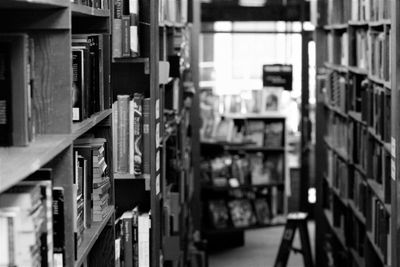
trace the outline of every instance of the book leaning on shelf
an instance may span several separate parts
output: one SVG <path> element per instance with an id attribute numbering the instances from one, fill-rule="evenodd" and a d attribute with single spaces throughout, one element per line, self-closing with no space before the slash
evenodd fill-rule
<path id="1" fill-rule="evenodd" d="M 32 111 L 32 99 L 34 88 L 34 40 L 24 33 L 0 33 L 0 89 L 0 127 L 0 146 L 26 146 L 34 139 L 35 133 L 35 123 L 34 114 Z"/>
<path id="2" fill-rule="evenodd" d="M 150 98 L 143 98 L 142 94 L 135 93 L 133 99 L 128 95 L 118 95 L 117 100 L 113 105 L 113 153 L 114 166 L 117 166 L 114 170 L 115 173 L 124 174 L 128 174 L 133 177 L 140 177 L 145 178 L 150 176 L 150 134 L 149 130 L 150 116 Z"/>

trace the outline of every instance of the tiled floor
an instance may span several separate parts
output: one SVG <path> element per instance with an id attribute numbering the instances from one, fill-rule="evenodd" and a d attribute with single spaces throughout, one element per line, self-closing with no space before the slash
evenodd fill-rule
<path id="1" fill-rule="evenodd" d="M 273 227 L 254 230 L 249 230 L 245 232 L 245 245 L 243 246 L 214 254 L 210 254 L 209 261 L 209 266 L 212 267 L 274 267 L 273 266 L 281 240 L 284 227 Z M 288 267 L 303 267 L 303 260 L 302 255 L 291 252 L 289 259 Z M 311 221 L 308 226 L 312 249 L 314 251 L 315 224 Z M 297 229 L 294 244 L 295 247 L 300 247 L 299 235 Z"/>

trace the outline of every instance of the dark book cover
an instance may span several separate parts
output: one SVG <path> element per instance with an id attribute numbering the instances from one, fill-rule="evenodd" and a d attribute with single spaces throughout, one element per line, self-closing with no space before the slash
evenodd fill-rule
<path id="1" fill-rule="evenodd" d="M 216 229 L 221 229 L 226 228 L 228 227 L 229 219 L 229 215 L 227 206 L 224 200 L 212 200 L 208 202 L 208 206 L 209 220 L 211 226 Z"/>
<path id="2" fill-rule="evenodd" d="M 83 66 L 84 56 L 82 50 L 72 50 L 72 72 L 73 78 L 72 82 L 73 90 L 72 97 L 73 121 L 79 121 L 83 120 L 83 106 L 85 102 L 83 90 L 84 90 L 84 73 Z"/>
<path id="3" fill-rule="evenodd" d="M 0 88 L 3 88 L 0 91 L 0 146 L 12 146 L 12 109 L 11 107 L 12 103 L 11 94 L 12 96 L 11 75 L 11 44 L 8 42 L 0 42 Z"/>
<path id="4" fill-rule="evenodd" d="M 103 93 L 104 91 L 102 102 L 103 109 L 107 109 L 111 108 L 112 104 L 112 97 L 111 78 L 111 64 L 110 60 L 111 56 L 111 35 L 109 34 L 102 34 L 101 37 L 102 41 L 100 42 L 101 48 L 100 46 L 102 57 L 101 56 L 102 62 L 100 60 L 100 69 L 102 66 L 103 70 L 102 82 L 103 86 Z M 100 97 L 102 96 L 101 94 Z"/>
<path id="5" fill-rule="evenodd" d="M 136 93 L 135 92 L 133 102 L 134 100 L 134 143 L 135 141 L 134 148 L 134 173 L 137 177 L 143 173 L 143 95 Z"/>
<path id="6" fill-rule="evenodd" d="M 83 171 L 83 190 L 84 208 L 83 206 L 84 212 L 84 220 L 86 228 L 90 228 L 93 220 L 93 214 L 92 216 L 93 208 L 93 148 L 89 145 L 74 145 L 74 150 L 77 151 L 79 155 L 85 159 L 86 163 L 86 169 L 85 167 L 85 163 L 82 167 Z"/>
<path id="7" fill-rule="evenodd" d="M 27 34 L 19 33 L 13 34 L 0 34 L 0 43 L 3 43 L 3 50 L 6 43 L 10 47 L 8 60 L 6 56 L 5 61 L 9 60 L 9 70 L 4 71 L 4 74 L 10 73 L 9 74 L 11 85 L 11 92 L 5 94 L 11 94 L 10 108 L 12 109 L 11 115 L 12 121 L 11 127 L 12 141 L 12 146 L 26 146 L 29 142 L 29 115 L 31 111 L 27 110 L 30 108 L 30 88 L 29 86 L 30 82 L 29 78 L 30 74 L 29 65 L 29 38 Z"/>
<path id="8" fill-rule="evenodd" d="M 52 204 L 53 216 L 53 229 L 54 251 L 54 259 L 55 263 L 61 263 L 60 267 L 61 266 L 65 266 L 63 264 L 65 260 L 65 228 L 64 219 L 65 221 L 64 214 L 64 189 L 61 187 L 53 187 L 53 200 Z"/>
<path id="9" fill-rule="evenodd" d="M 124 266 L 127 267 L 133 267 L 133 240 L 132 225 L 133 215 L 132 211 L 128 211 L 123 213 L 121 217 L 122 225 L 123 238 L 122 240 L 124 244 Z"/>
<path id="10" fill-rule="evenodd" d="M 150 157 L 151 159 L 150 130 L 150 102 L 150 98 L 145 98 L 143 101 L 143 174 L 145 178 L 150 176 L 151 162 Z"/>
<path id="11" fill-rule="evenodd" d="M 100 42 L 101 38 L 100 35 L 88 35 L 89 52 L 90 62 L 89 61 L 90 73 L 90 86 L 91 94 L 90 105 L 92 108 L 92 113 L 99 112 L 101 110 L 100 103 L 101 97 L 103 96 L 104 92 L 102 76 L 103 75 L 102 60 L 102 55 L 100 49 Z"/>
<path id="12" fill-rule="evenodd" d="M 254 205 L 255 213 L 257 220 L 258 224 L 266 224 L 270 223 L 271 218 L 271 214 L 269 205 L 266 199 L 264 198 L 258 198 L 254 200 Z"/>

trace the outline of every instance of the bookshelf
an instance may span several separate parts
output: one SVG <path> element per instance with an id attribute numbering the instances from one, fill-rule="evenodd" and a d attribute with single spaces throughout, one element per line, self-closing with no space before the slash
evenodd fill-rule
<path id="1" fill-rule="evenodd" d="M 245 230 L 284 224 L 288 208 L 287 197 L 288 180 L 286 118 L 282 114 L 270 112 L 272 113 L 221 114 L 221 120 L 215 127 L 214 138 L 201 140 L 201 153 L 202 159 L 201 168 L 203 215 L 203 232 L 209 241 L 210 249 L 218 248 L 220 243 L 219 239 L 229 240 L 226 246 L 243 244 L 242 238 Z M 233 214 L 234 209 L 242 210 L 243 221 L 238 221 Z M 223 129 L 224 136 L 231 136 L 231 139 L 222 140 L 218 139 L 218 129 Z M 236 135 L 228 133 L 236 131 L 243 133 L 241 140 L 237 140 Z M 232 119 L 231 127 L 226 128 L 218 126 Z M 260 173 L 256 171 L 260 168 Z"/>
<path id="2" fill-rule="evenodd" d="M 318 266 L 344 265 L 349 266 L 397 266 L 397 239 L 394 233 L 397 228 L 397 201 L 396 184 L 393 180 L 397 174 L 393 140 L 397 137 L 398 130 L 395 122 L 397 106 L 396 93 L 397 62 L 396 41 L 398 35 L 395 24 L 398 10 L 396 1 L 328 1 L 316 1 L 318 18 L 316 22 L 317 62 L 317 113 L 316 158 L 322 160 L 316 164 L 317 189 L 316 246 L 316 258 Z"/>
<path id="3" fill-rule="evenodd" d="M 1 140 L 0 155 L 0 199 L 0 220 L 3 225 L 22 219 L 41 229 L 40 256 L 27 254 L 23 257 L 3 258 L 4 253 L 11 255 L 21 253 L 28 245 L 18 238 L 16 243 L 22 245 L 11 249 L 11 246 L 20 233 L 17 227 L 16 236 L 7 235 L 1 246 L 1 264 L 30 266 L 40 259 L 40 266 L 114 266 L 120 255 L 119 226 L 121 214 L 139 205 L 138 226 L 140 246 L 139 265 L 127 265 L 129 260 L 125 258 L 126 266 L 187 266 L 191 262 L 204 267 L 206 255 L 196 248 L 192 221 L 196 190 L 192 160 L 197 145 L 196 134 L 191 133 L 192 124 L 190 118 L 197 119 L 191 111 L 191 100 L 196 97 L 196 46 L 190 38 L 199 26 L 197 3 L 191 1 L 139 0 L 137 10 L 138 20 L 127 26 L 139 28 L 136 43 L 140 48 L 139 52 L 130 45 L 130 57 L 115 57 L 115 10 L 121 2 L 117 0 L 88 1 L 50 0 L 7 0 L 0 3 L 0 61 L 7 69 L 1 81 L 8 91 L 0 96 L 0 101 L 9 101 L 13 104 L 0 112 L 0 132 L 8 138 Z M 145 154 L 149 172 L 136 175 L 119 171 L 118 152 L 121 146 L 116 140 L 115 105 L 121 95 L 133 95 L 140 92 L 148 105 L 146 122 L 148 126 Z M 42 195 L 40 201 L 29 203 L 38 207 L 33 215 L 25 216 L 28 208 L 20 205 L 4 206 L 5 200 L 13 200 L 38 193 L 38 187 Z M 180 163 L 172 178 L 168 172 L 174 159 Z M 17 106 L 22 107 L 20 121 L 8 114 L 18 113 Z M 168 154 L 170 148 L 178 148 L 177 155 Z M 171 89 L 172 80 L 178 80 L 176 87 Z M 168 229 L 172 221 L 177 228 Z M 39 236 L 33 230 L 30 237 Z M 179 59 L 186 64 L 179 65 Z M 18 68 L 28 70 L 17 72 Z"/>

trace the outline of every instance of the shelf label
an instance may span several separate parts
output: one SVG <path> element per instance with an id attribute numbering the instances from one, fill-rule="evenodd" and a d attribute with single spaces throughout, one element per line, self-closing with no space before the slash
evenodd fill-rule
<path id="1" fill-rule="evenodd" d="M 391 137 L 391 151 L 392 157 L 396 158 L 396 141 L 394 137 Z"/>
<path id="2" fill-rule="evenodd" d="M 155 104 L 156 118 L 157 119 L 161 118 L 160 117 L 160 106 L 159 101 L 160 103 L 159 99 L 157 99 Z"/>
<path id="3" fill-rule="evenodd" d="M 394 159 L 392 157 L 391 162 L 391 178 L 394 180 L 396 180 L 396 165 L 395 165 L 396 163 Z"/>
<path id="4" fill-rule="evenodd" d="M 157 150 L 160 146 L 160 123 L 157 123 L 156 128 L 156 138 L 155 136 L 156 140 L 156 148 Z"/>
<path id="5" fill-rule="evenodd" d="M 157 151 L 156 156 L 156 172 L 158 172 L 160 168 L 160 151 Z"/>

